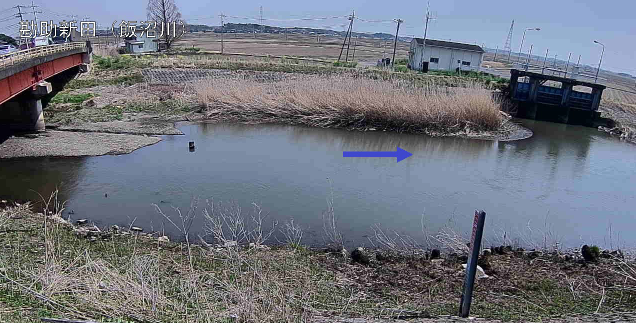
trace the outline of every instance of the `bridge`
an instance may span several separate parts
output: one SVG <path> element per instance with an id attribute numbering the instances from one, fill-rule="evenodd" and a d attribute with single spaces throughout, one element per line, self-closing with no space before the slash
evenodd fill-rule
<path id="1" fill-rule="evenodd" d="M 21 131 L 36 131 L 45 129 L 43 110 L 51 98 L 79 73 L 88 71 L 90 60 L 91 47 L 89 42 L 75 42 L 70 43 L 42 46 L 22 50 L 0 56 L 0 130 Z"/>

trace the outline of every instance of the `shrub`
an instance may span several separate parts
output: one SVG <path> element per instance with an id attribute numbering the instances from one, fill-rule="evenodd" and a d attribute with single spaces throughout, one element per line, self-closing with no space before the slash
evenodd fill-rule
<path id="1" fill-rule="evenodd" d="M 405 73 L 409 71 L 408 67 L 405 65 L 396 65 L 394 68 L 394 69 L 396 72 L 400 72 Z"/>
<path id="2" fill-rule="evenodd" d="M 401 59 L 396 59 L 395 61 L 395 65 L 408 65 L 409 61 L 408 59 L 403 58 Z"/>
<path id="3" fill-rule="evenodd" d="M 344 62 L 340 61 L 340 62 L 337 61 L 333 63 L 334 68 L 335 67 L 344 67 L 353 68 L 357 66 L 357 62 Z"/>

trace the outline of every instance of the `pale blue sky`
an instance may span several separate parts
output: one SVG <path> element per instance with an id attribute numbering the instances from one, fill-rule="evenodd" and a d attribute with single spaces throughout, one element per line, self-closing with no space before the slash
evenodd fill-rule
<path id="1" fill-rule="evenodd" d="M 556 54 L 565 60 L 571 51 L 574 62 L 582 54 L 582 63 L 597 66 L 602 46 L 592 43 L 595 38 L 606 45 L 603 67 L 611 70 L 628 72 L 636 76 L 635 56 L 636 44 L 636 0 L 608 0 L 604 1 L 582 0 L 543 0 L 527 1 L 493 0 L 489 1 L 459 0 L 430 0 L 431 11 L 436 18 L 429 27 L 429 38 L 475 43 L 493 48 L 503 48 L 512 18 L 515 22 L 512 49 L 518 52 L 523 30 L 528 27 L 539 27 L 542 31 L 528 31 L 524 45 L 524 53 L 534 44 L 533 54 L 544 55 L 547 48 L 552 58 Z M 330 16 L 344 16 L 355 10 L 358 17 L 368 20 L 388 20 L 399 18 L 405 21 L 400 31 L 401 36 L 423 36 L 426 1 L 377 1 L 351 0 L 293 1 L 289 0 L 267 1 L 211 1 L 175 0 L 187 22 L 220 25 L 219 14 L 259 18 L 259 6 L 263 6 L 264 18 L 285 19 Z M 145 18 L 146 0 L 109 0 L 99 1 L 77 0 L 53 1 L 33 0 L 46 19 L 61 20 L 67 15 L 77 15 L 80 19 L 86 16 L 108 26 L 115 20 L 140 20 Z M 339 25 L 347 23 L 346 18 L 312 21 L 265 21 L 266 24 L 285 26 L 343 28 Z M 395 24 L 356 21 L 354 31 L 395 33 Z M 0 10 L 0 32 L 6 32 L 13 20 L 2 20 L 6 16 L 10 16 L 15 10 L 6 11 L 9 7 L 17 5 L 30 5 L 30 0 L 3 1 Z M 243 19 L 228 18 L 227 22 L 251 22 Z"/>

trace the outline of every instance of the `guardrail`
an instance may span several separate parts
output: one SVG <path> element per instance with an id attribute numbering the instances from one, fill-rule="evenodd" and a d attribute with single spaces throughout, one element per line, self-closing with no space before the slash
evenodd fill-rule
<path id="1" fill-rule="evenodd" d="M 8 54 L 0 55 L 0 68 L 3 68 L 9 66 L 38 57 L 46 56 L 54 53 L 66 51 L 79 48 L 86 48 L 86 42 L 73 42 L 71 43 L 58 44 L 50 45 L 38 46 L 14 52 Z"/>

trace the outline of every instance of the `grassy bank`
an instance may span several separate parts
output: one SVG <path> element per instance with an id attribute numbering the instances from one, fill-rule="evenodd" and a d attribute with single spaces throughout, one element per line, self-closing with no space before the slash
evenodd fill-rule
<path id="1" fill-rule="evenodd" d="M 112 322 L 305 322 L 321 317 L 412 318 L 455 314 L 463 280 L 462 254 L 443 254 L 441 259 L 432 259 L 424 252 L 398 252 L 399 238 L 376 232 L 375 240 L 393 250 L 373 252 L 365 250 L 363 257 L 342 257 L 340 252 L 330 253 L 302 247 L 302 228 L 290 221 L 271 230 L 259 216 L 259 208 L 249 215 L 238 209 L 207 205 L 205 210 L 166 215 L 166 225 L 174 224 L 183 234 L 180 242 L 171 242 L 157 234 L 144 234 L 122 228 L 99 229 L 90 225 L 73 227 L 51 212 L 48 217 L 32 212 L 28 205 L 5 207 L 0 212 L 0 241 L 3 251 L 0 255 L 0 322 L 38 322 L 41 317 L 89 319 Z M 549 252 L 513 252 L 503 248 L 501 254 L 480 258 L 480 264 L 491 278 L 477 279 L 471 315 L 506 320 L 539 320 L 554 316 L 629 311 L 636 310 L 636 284 L 633 264 L 616 257 L 589 262 Z M 209 237 L 205 242 L 188 234 L 192 216 L 204 216 Z M 272 230 L 278 230 L 285 238 L 280 246 L 271 248 L 262 246 L 271 238 Z"/>
<path id="2" fill-rule="evenodd" d="M 497 130 L 503 120 L 499 110 L 499 105 L 493 98 L 490 92 L 475 84 L 464 88 L 456 88 L 452 89 L 432 83 L 422 87 L 415 87 L 398 82 L 394 82 L 345 77 L 317 77 L 303 76 L 277 82 L 265 83 L 252 80 L 216 79 L 203 81 L 195 86 L 199 102 L 207 107 L 209 119 L 255 123 L 284 123 L 323 127 L 367 130 L 373 128 L 377 130 L 431 134 L 440 133 L 448 134 L 475 131 Z"/>

